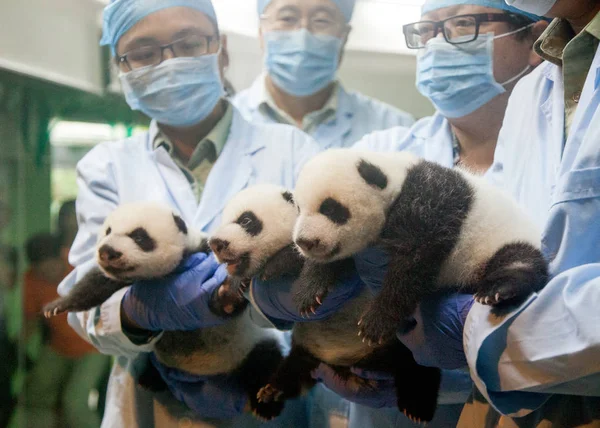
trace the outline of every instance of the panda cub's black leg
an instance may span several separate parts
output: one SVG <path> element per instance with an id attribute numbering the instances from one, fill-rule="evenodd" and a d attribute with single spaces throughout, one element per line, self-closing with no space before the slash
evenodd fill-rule
<path id="1" fill-rule="evenodd" d="M 436 289 L 435 277 L 437 271 L 434 264 L 415 262 L 411 256 L 397 254 L 392 257 L 379 294 L 371 304 L 359 322 L 359 334 L 369 345 L 383 343 L 391 337 L 395 337 L 396 332 L 405 330 L 412 326 L 409 319 L 416 309 L 422 298 Z"/>
<path id="2" fill-rule="evenodd" d="M 46 305 L 43 309 L 44 317 L 49 318 L 65 312 L 79 312 L 91 309 L 102 304 L 117 291 L 129 285 L 124 282 L 116 281 L 107 277 L 98 269 L 94 269 L 89 272 L 78 282 L 74 286 L 67 296 L 58 299 Z"/>
<path id="3" fill-rule="evenodd" d="M 248 394 L 250 407 L 253 413 L 257 418 L 267 421 L 275 418 L 282 412 L 284 405 L 284 401 L 277 401 L 263 402 L 259 401 L 258 396 L 260 389 L 269 382 L 270 378 L 277 369 L 283 360 L 283 356 L 276 340 L 265 340 L 255 346 L 240 367 L 234 374 L 241 382 L 243 387 Z"/>
<path id="4" fill-rule="evenodd" d="M 138 383 L 142 388 L 152 392 L 160 392 L 164 391 L 169 388 L 159 372 L 151 361 L 148 361 L 146 367 L 143 371 L 138 378 Z"/>
<path id="5" fill-rule="evenodd" d="M 294 295 L 294 302 L 302 316 L 307 317 L 315 313 L 316 308 L 321 305 L 323 300 L 335 285 L 337 280 L 344 274 L 354 269 L 354 263 L 352 259 L 346 259 L 326 264 L 321 264 L 308 260 L 306 261 L 298 279 L 293 283 L 292 288 Z"/>
<path id="6" fill-rule="evenodd" d="M 277 278 L 286 275 L 298 276 L 304 264 L 304 259 L 295 247 L 296 245 L 292 244 L 283 248 L 270 258 L 265 264 L 259 275 L 262 280 L 268 280 Z"/>
<path id="7" fill-rule="evenodd" d="M 532 292 L 538 291 L 544 287 L 548 280 L 548 266 L 541 252 L 530 244 L 524 243 L 513 243 L 501 248 L 486 265 L 483 277 L 477 286 L 478 290 L 475 295 L 475 299 L 481 303 L 491 305 L 500 310 L 522 303 Z"/>
<path id="8" fill-rule="evenodd" d="M 258 401 L 266 403 L 277 401 L 282 401 L 300 396 L 303 390 L 312 388 L 316 382 L 311 376 L 311 372 L 319 366 L 320 361 L 311 354 L 303 347 L 292 344 L 292 348 L 289 355 L 283 360 L 275 373 L 266 385 L 261 388 L 257 395 Z"/>

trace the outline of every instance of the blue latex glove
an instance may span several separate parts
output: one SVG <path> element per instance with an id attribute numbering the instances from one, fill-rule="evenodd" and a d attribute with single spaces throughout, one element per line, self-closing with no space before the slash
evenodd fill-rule
<path id="1" fill-rule="evenodd" d="M 321 306 L 316 309 L 316 313 L 307 318 L 302 317 L 293 301 L 292 285 L 295 278 L 288 276 L 282 277 L 275 280 L 264 281 L 257 278 L 253 278 L 251 291 L 254 302 L 265 316 L 279 329 L 289 329 L 294 322 L 305 322 L 325 319 L 337 311 L 349 300 L 356 296 L 363 290 L 364 286 L 356 272 L 351 272 L 339 281 L 324 299 Z"/>
<path id="2" fill-rule="evenodd" d="M 416 361 L 421 365 L 437 367 L 444 369 L 456 369 L 466 367 L 467 363 L 463 346 L 463 332 L 465 321 L 474 301 L 473 296 L 468 294 L 446 292 L 433 294 L 421 303 L 414 315 L 415 325 L 414 329 L 403 335 L 398 334 L 398 338 L 411 350 Z"/>
<path id="3" fill-rule="evenodd" d="M 234 378 L 225 375 L 209 376 L 199 376 L 191 374 L 172 368 L 166 367 L 159 362 L 152 353 L 151 360 L 175 398 L 185 404 L 202 418 L 229 419 L 233 418 L 244 412 L 248 397 Z"/>
<path id="4" fill-rule="evenodd" d="M 339 377 L 333 368 L 326 364 L 321 363 L 318 368 L 311 373 L 312 377 L 318 381 L 322 382 L 326 387 L 345 399 L 352 402 L 369 407 L 374 408 L 394 407 L 397 405 L 396 390 L 393 376 L 388 373 L 369 371 L 356 368 L 351 369 L 352 373 L 363 381 L 360 383 L 346 380 Z"/>
<path id="5" fill-rule="evenodd" d="M 190 256 L 180 264 L 173 273 L 164 278 L 137 282 L 132 285 L 123 297 L 122 308 L 128 317 L 143 329 L 151 331 L 176 330 L 185 331 L 214 326 L 224 323 L 224 319 L 212 313 L 209 308 L 209 303 L 213 294 L 227 277 L 226 265 L 219 265 L 213 254 L 196 253 Z"/>
<path id="6" fill-rule="evenodd" d="M 464 324 L 469 311 L 473 303 L 473 297 L 469 294 L 454 293 L 450 294 L 446 292 L 429 296 L 420 306 L 414 315 L 415 327 L 409 333 L 397 336 L 413 353 L 414 358 L 419 364 L 447 369 L 454 369 L 461 368 L 467 365 L 464 353 L 462 337 Z M 386 252 L 376 246 L 363 251 L 354 257 L 356 268 L 363 282 L 377 293 L 381 288 L 389 261 L 389 257 Z"/>

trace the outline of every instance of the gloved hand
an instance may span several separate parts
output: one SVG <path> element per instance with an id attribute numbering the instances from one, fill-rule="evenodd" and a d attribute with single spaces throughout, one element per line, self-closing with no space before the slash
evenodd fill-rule
<path id="1" fill-rule="evenodd" d="M 308 318 L 303 318 L 293 300 L 292 284 L 296 278 L 289 276 L 282 277 L 274 280 L 264 281 L 257 278 L 253 279 L 251 288 L 252 298 L 263 314 L 269 318 L 277 328 L 289 328 L 293 322 L 302 322 L 320 320 L 327 318 L 337 311 L 349 300 L 356 296 L 362 291 L 364 286 L 356 272 L 352 272 L 342 278 L 323 300 L 323 304 L 316 309 L 316 313 Z"/>
<path id="2" fill-rule="evenodd" d="M 473 298 L 471 294 L 451 293 L 444 292 L 435 294 L 423 301 L 414 315 L 415 325 L 414 329 L 407 333 L 398 337 L 413 353 L 414 358 L 419 364 L 447 369 L 463 368 L 467 365 L 464 353 L 462 336 L 464 324 L 469 311 L 473 303 Z M 390 258 L 385 251 L 374 246 L 359 253 L 354 257 L 357 270 L 364 283 L 376 292 L 380 291 Z"/>
<path id="3" fill-rule="evenodd" d="M 326 387 L 347 400 L 358 404 L 373 408 L 393 407 L 397 406 L 396 390 L 393 376 L 388 373 L 363 370 L 358 368 L 351 368 L 351 371 L 355 377 L 348 379 L 343 379 L 327 364 L 321 363 L 318 368 L 311 373 L 312 377 L 318 381 L 322 382 Z"/>
<path id="4" fill-rule="evenodd" d="M 202 418 L 231 419 L 243 413 L 248 399 L 247 395 L 233 378 L 225 375 L 205 376 L 198 376 L 162 365 L 156 358 L 153 353 L 150 359 L 161 375 L 174 397 L 185 404 Z"/>
<path id="5" fill-rule="evenodd" d="M 434 294 L 425 299 L 417 309 L 414 315 L 415 325 L 414 329 L 403 335 L 398 334 L 397 337 L 411 350 L 416 361 L 421 365 L 430 366 L 446 369 L 456 369 L 466 367 L 467 363 L 463 346 L 463 332 L 465 321 L 474 301 L 473 296 L 469 294 L 443 292 Z"/>
<path id="6" fill-rule="evenodd" d="M 186 331 L 219 325 L 224 322 L 224 319 L 212 313 L 209 308 L 209 303 L 213 294 L 225 280 L 227 276 L 225 265 L 219 265 L 213 254 L 196 253 L 190 256 L 182 262 L 173 273 L 164 278 L 154 280 L 140 281 L 133 284 L 125 294 L 122 300 L 121 306 L 126 315 L 141 328 L 153 332 L 166 330 L 171 331 L 175 330 Z"/>

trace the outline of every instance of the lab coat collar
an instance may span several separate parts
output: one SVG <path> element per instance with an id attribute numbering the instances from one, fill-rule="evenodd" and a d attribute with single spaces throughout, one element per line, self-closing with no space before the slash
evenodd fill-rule
<path id="1" fill-rule="evenodd" d="M 429 139 L 437 135 L 444 135 L 449 136 L 449 142 L 452 143 L 451 137 L 452 133 L 449 122 L 447 120 L 440 112 L 436 112 L 427 123 L 427 126 L 417 127 L 413 127 L 415 136 L 422 139 Z M 442 134 L 439 132 L 442 131 Z"/>
<path id="2" fill-rule="evenodd" d="M 198 207 L 190 185 L 179 168 L 165 150 L 161 148 L 154 150 L 152 143 L 159 130 L 155 122 L 151 122 L 146 143 L 146 149 L 157 161 L 159 170 L 172 199 L 182 216 L 188 221 L 193 220 L 193 225 L 204 231 L 222 211 L 227 201 L 246 186 L 253 172 L 251 156 L 265 147 L 265 140 L 255 137 L 256 126 L 251 124 L 243 118 L 240 112 L 234 107 L 231 129 L 223 150 L 212 169 L 208 177 L 199 207 Z"/>
<path id="3" fill-rule="evenodd" d="M 353 121 L 357 107 L 354 98 L 345 89 L 340 82 L 338 85 L 338 100 L 337 104 L 336 115 L 326 122 L 318 126 L 312 137 L 319 142 L 320 147 L 326 150 L 352 131 Z M 246 98 L 248 101 L 248 106 L 251 115 L 260 114 L 259 107 L 264 100 L 265 82 L 266 74 L 262 73 L 253 83 Z"/>

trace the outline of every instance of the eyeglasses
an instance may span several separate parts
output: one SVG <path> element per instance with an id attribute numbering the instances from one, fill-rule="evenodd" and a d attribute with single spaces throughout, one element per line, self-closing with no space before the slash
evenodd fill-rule
<path id="1" fill-rule="evenodd" d="M 304 27 L 308 29 L 311 33 L 316 34 L 338 35 L 345 26 L 345 23 L 341 23 L 332 17 L 327 13 L 319 12 L 308 18 L 304 24 L 305 19 L 297 13 L 288 10 L 284 10 L 276 14 L 268 15 L 261 15 L 261 20 L 269 31 L 290 31 L 297 30 Z"/>
<path id="2" fill-rule="evenodd" d="M 193 34 L 177 40 L 163 46 L 157 45 L 145 46 L 131 50 L 121 56 L 117 56 L 117 62 L 125 71 L 129 71 L 149 66 L 155 66 L 161 63 L 164 58 L 164 51 L 169 48 L 175 57 L 197 57 L 218 51 L 218 43 L 213 43 L 219 41 L 219 36 L 205 36 Z"/>
<path id="3" fill-rule="evenodd" d="M 422 21 L 409 24 L 403 26 L 403 30 L 406 40 L 407 47 L 411 49 L 420 49 L 425 47 L 427 42 L 438 35 L 441 31 L 447 43 L 456 44 L 468 43 L 478 39 L 481 23 L 490 22 L 515 22 L 519 17 L 513 14 L 507 13 L 482 13 L 478 14 L 459 15 L 440 21 Z"/>

